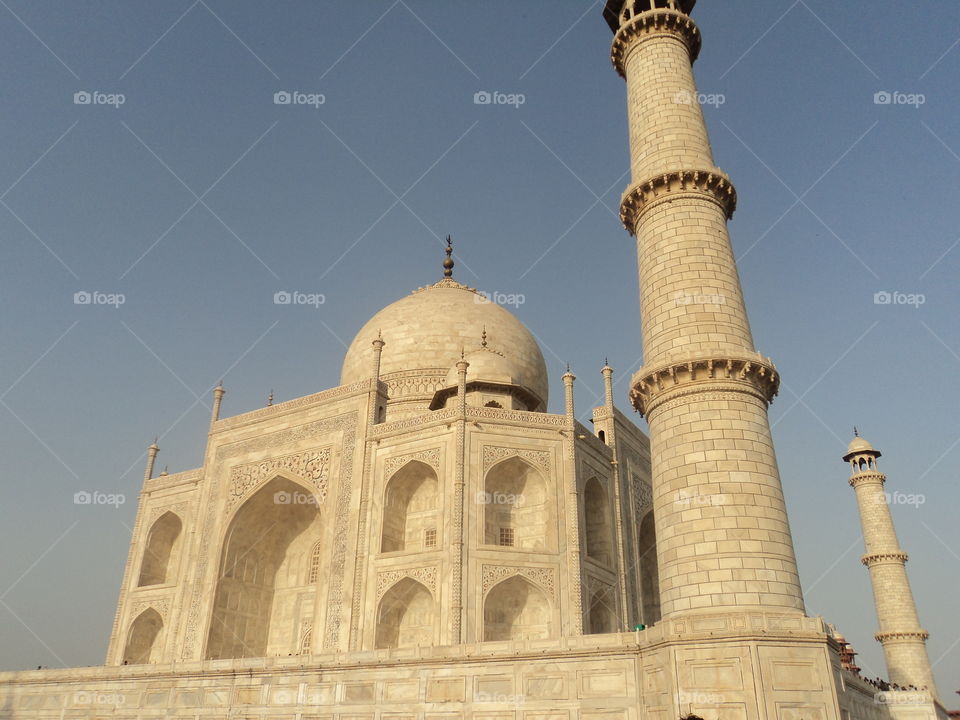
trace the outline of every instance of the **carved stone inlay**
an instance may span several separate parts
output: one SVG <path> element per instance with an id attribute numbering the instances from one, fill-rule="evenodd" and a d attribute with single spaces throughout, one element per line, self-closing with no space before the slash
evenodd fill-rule
<path id="1" fill-rule="evenodd" d="M 184 520 L 190 504 L 189 502 L 181 502 L 173 505 L 165 506 L 160 506 L 152 508 L 149 515 L 147 526 L 151 528 L 156 519 L 167 512 L 171 512 L 179 517 L 182 523 Z"/>
<path id="2" fill-rule="evenodd" d="M 440 448 L 434 448 L 415 453 L 387 458 L 384 463 L 384 478 L 390 478 L 399 469 L 414 459 L 430 466 L 439 474 L 440 460 Z"/>
<path id="3" fill-rule="evenodd" d="M 875 484 L 884 485 L 886 480 L 885 474 L 875 471 L 864 471 L 853 475 L 849 480 L 850 486 L 856 488 L 860 485 L 865 484 Z"/>
<path id="4" fill-rule="evenodd" d="M 651 507 L 653 502 L 651 485 L 643 480 L 637 473 L 632 473 L 631 478 L 633 492 L 635 516 L 638 520 L 644 516 Z"/>
<path id="5" fill-rule="evenodd" d="M 467 419 L 483 419 L 519 422 L 530 425 L 541 425 L 553 427 L 563 427 L 567 421 L 565 415 L 559 415 L 535 412 L 485 407 L 467 407 Z"/>
<path id="6" fill-rule="evenodd" d="M 131 622 L 147 609 L 152 608 L 158 613 L 166 624 L 169 616 L 170 600 L 167 598 L 158 598 L 160 599 L 144 600 L 131 603 L 129 617 Z"/>
<path id="7" fill-rule="evenodd" d="M 432 396 L 439 390 L 444 388 L 448 369 L 444 368 L 396 372 L 385 375 L 380 379 L 388 386 L 388 396 L 391 400 L 404 397 Z"/>
<path id="8" fill-rule="evenodd" d="M 232 467 L 228 491 L 227 508 L 228 512 L 246 497 L 251 491 L 270 478 L 279 470 L 285 470 L 307 481 L 317 489 L 318 498 L 321 503 L 325 501 L 328 483 L 332 448 L 328 446 L 253 463 Z"/>
<path id="9" fill-rule="evenodd" d="M 728 176 L 717 168 L 709 169 L 678 170 L 663 174 L 633 185 L 626 189 L 621 201 L 620 218 L 630 235 L 635 234 L 637 223 L 642 214 L 657 200 L 668 198 L 673 199 L 682 194 L 690 196 L 707 196 L 722 207 L 728 219 L 732 217 L 737 205 L 737 193 Z"/>
<path id="10" fill-rule="evenodd" d="M 619 74 L 625 78 L 624 63 L 629 50 L 635 41 L 666 34 L 680 37 L 688 46 L 691 62 L 696 61 L 701 48 L 702 40 L 700 31 L 696 24 L 688 15 L 668 9 L 658 9 L 639 14 L 621 25 L 614 38 L 611 50 L 611 61 Z"/>
<path id="11" fill-rule="evenodd" d="M 721 390 L 747 392 L 769 403 L 779 390 L 779 376 L 771 360 L 757 355 L 753 357 L 719 357 L 701 358 L 642 369 L 633 376 L 630 398 L 635 408 L 643 415 L 647 415 L 664 402 L 686 392 L 693 393 Z"/>
<path id="12" fill-rule="evenodd" d="M 484 595 L 492 586 L 509 577 L 519 575 L 528 579 L 548 592 L 552 598 L 556 599 L 556 572 L 552 568 L 491 565 L 483 565 L 481 573 L 482 591 Z"/>
<path id="13" fill-rule="evenodd" d="M 484 474 L 493 465 L 507 458 L 516 456 L 527 460 L 532 463 L 535 467 L 542 469 L 544 473 L 549 474 L 551 469 L 550 457 L 550 453 L 546 451 L 539 451 L 520 448 L 485 446 L 483 450 L 483 466 Z"/>
<path id="14" fill-rule="evenodd" d="M 438 570 L 436 566 L 400 569 L 378 573 L 377 578 L 377 601 L 379 601 L 387 591 L 403 578 L 408 577 L 419 582 L 429 589 L 432 595 L 436 596 L 436 585 Z"/>

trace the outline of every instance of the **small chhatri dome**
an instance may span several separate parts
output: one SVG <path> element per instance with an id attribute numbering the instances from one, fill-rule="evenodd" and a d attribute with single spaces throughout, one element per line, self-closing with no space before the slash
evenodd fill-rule
<path id="1" fill-rule="evenodd" d="M 868 454 L 880 457 L 881 453 L 874 448 L 871 443 L 859 435 L 858 431 L 855 428 L 855 436 L 848 446 L 847 452 L 844 456 L 844 460 L 848 460 L 851 456 L 859 454 Z"/>

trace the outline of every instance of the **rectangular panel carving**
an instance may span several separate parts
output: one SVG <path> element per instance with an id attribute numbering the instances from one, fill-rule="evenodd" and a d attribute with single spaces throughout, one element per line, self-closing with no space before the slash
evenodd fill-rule
<path id="1" fill-rule="evenodd" d="M 387 681 L 384 685 L 384 699 L 391 702 L 404 701 L 417 701 L 419 698 L 419 680 L 411 680 L 409 681 Z"/>
<path id="2" fill-rule="evenodd" d="M 465 698 L 465 678 L 445 678 L 443 679 L 432 679 L 428 681 L 426 702 L 464 702 Z"/>
<path id="3" fill-rule="evenodd" d="M 624 670 L 608 672 L 587 672 L 581 671 L 579 681 L 580 681 L 579 694 L 580 698 L 599 697 L 624 697 L 627 693 L 627 676 Z"/>

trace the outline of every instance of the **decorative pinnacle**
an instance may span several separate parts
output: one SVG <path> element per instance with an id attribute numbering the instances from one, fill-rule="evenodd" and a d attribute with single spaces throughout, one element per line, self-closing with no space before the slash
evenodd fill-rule
<path id="1" fill-rule="evenodd" d="M 450 235 L 448 235 L 446 240 L 447 244 L 445 251 L 446 257 L 443 262 L 444 274 L 443 272 L 445 278 L 452 278 L 453 272 L 454 262 L 452 258 L 452 240 Z"/>
<path id="2" fill-rule="evenodd" d="M 858 427 L 854 426 L 854 433 L 855 437 L 859 437 Z"/>
<path id="3" fill-rule="evenodd" d="M 486 349 L 487 345 L 487 333 L 484 325 L 482 332 L 481 339 L 481 347 Z"/>
<path id="4" fill-rule="evenodd" d="M 267 405 L 268 407 L 272 406 L 274 398 L 273 389 L 271 389 L 269 394 L 268 396 Z"/>

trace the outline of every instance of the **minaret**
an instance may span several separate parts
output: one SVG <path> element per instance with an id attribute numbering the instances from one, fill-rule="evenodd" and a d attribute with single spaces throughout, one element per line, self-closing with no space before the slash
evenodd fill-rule
<path id="1" fill-rule="evenodd" d="M 842 459 L 850 464 L 852 473 L 849 482 L 856 494 L 865 546 L 862 562 L 869 569 L 880 630 L 875 637 L 882 644 L 890 682 L 903 688 L 912 687 L 927 690 L 936 697 L 936 689 L 926 648 L 927 632 L 921 628 L 905 567 L 908 555 L 900 548 L 884 488 L 886 477 L 877 467 L 877 460 L 882 454 L 862 437 L 856 436 Z"/>
<path id="2" fill-rule="evenodd" d="M 735 209 L 736 193 L 728 177 L 715 166 L 692 71 L 701 43 L 700 31 L 689 15 L 696 0 L 608 0 L 603 14 L 614 32 L 612 62 L 627 84 L 632 183 L 623 196 L 620 217 L 637 242 L 644 365 L 632 380 L 631 401 L 649 421 L 662 609 L 664 618 L 687 612 L 760 608 L 797 613 L 804 611 L 791 535 L 766 413 L 780 382 L 772 362 L 755 351 L 726 223 Z"/>

